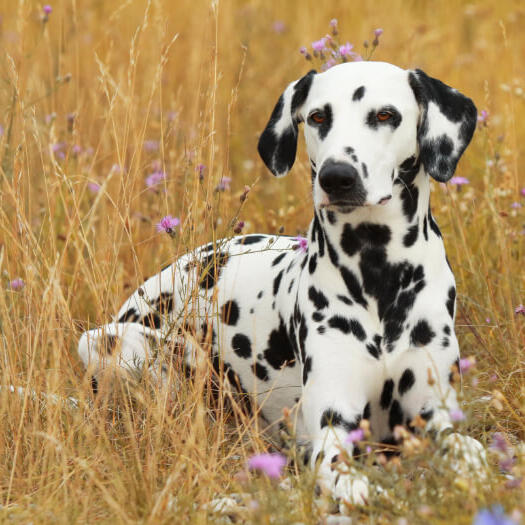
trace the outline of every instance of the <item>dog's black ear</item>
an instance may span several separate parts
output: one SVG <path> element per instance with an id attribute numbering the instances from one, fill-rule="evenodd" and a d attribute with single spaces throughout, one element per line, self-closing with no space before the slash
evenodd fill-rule
<path id="1" fill-rule="evenodd" d="M 419 158 L 428 174 L 440 182 L 446 182 L 452 177 L 459 159 L 470 142 L 476 127 L 477 117 L 477 110 L 472 100 L 440 81 L 430 77 L 420 70 L 409 71 L 409 82 L 420 109 L 420 116 L 417 134 L 419 149 Z"/>
<path id="2" fill-rule="evenodd" d="M 296 156 L 298 132 L 298 125 L 301 120 L 299 112 L 307 97 L 316 71 L 312 70 L 304 76 L 289 85 L 280 97 L 271 115 L 269 122 L 260 137 L 258 144 L 258 151 L 263 161 L 273 174 L 278 177 L 286 175 L 293 165 Z"/>

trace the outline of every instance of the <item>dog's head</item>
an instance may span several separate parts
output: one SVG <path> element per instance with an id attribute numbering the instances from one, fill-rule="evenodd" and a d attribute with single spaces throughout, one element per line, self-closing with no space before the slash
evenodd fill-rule
<path id="1" fill-rule="evenodd" d="M 476 124 L 477 111 L 471 100 L 438 80 L 430 77 L 420 70 L 404 70 L 390 64 L 377 62 L 355 62 L 338 65 L 321 74 L 312 71 L 288 86 L 281 96 L 259 141 L 259 152 L 267 167 L 277 176 L 284 176 L 292 167 L 296 154 L 299 123 L 303 122 L 307 148 L 312 167 L 314 203 L 316 207 L 334 207 L 343 211 L 359 206 L 385 204 L 392 196 L 394 183 L 406 165 L 421 163 L 428 175 L 441 182 L 449 180 L 454 173 L 458 160 L 471 140 Z"/>

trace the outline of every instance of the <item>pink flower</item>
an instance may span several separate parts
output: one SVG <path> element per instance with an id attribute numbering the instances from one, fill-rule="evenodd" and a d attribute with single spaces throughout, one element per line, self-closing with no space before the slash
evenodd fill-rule
<path id="1" fill-rule="evenodd" d="M 461 373 L 465 373 L 473 367 L 475 366 L 475 359 L 472 357 L 467 357 L 469 358 L 464 358 L 460 359 L 459 364 L 459 368 L 461 372 Z"/>
<path id="2" fill-rule="evenodd" d="M 304 253 L 306 253 L 308 250 L 308 240 L 305 238 L 301 236 L 297 236 L 295 239 L 297 242 L 298 243 L 297 248 Z"/>
<path id="3" fill-rule="evenodd" d="M 522 207 L 521 203 L 518 202 L 514 202 L 509 206 L 513 209 L 518 209 Z"/>
<path id="4" fill-rule="evenodd" d="M 217 191 L 225 191 L 230 189 L 231 178 L 226 176 L 223 176 L 220 181 L 216 188 Z"/>
<path id="5" fill-rule="evenodd" d="M 93 182 L 89 182 L 87 186 L 90 192 L 91 191 L 93 193 L 97 193 L 100 191 L 101 187 L 98 183 Z"/>
<path id="6" fill-rule="evenodd" d="M 483 109 L 479 115 L 478 115 L 477 119 L 478 123 L 486 123 L 488 119 L 488 111 L 484 110 Z"/>
<path id="7" fill-rule="evenodd" d="M 525 187 L 521 189 L 520 192 L 521 196 L 525 197 Z"/>
<path id="8" fill-rule="evenodd" d="M 307 49 L 305 46 L 301 46 L 299 50 L 300 54 L 304 55 L 305 57 L 308 54 Z"/>
<path id="9" fill-rule="evenodd" d="M 459 186 L 466 185 L 464 184 L 469 184 L 469 179 L 459 176 L 454 176 L 456 177 L 452 177 L 449 182 L 454 185 Z"/>
<path id="10" fill-rule="evenodd" d="M 499 461 L 499 465 L 500 469 L 504 472 L 510 472 L 517 460 L 513 457 L 509 456 L 504 458 L 503 458 Z"/>
<path id="11" fill-rule="evenodd" d="M 347 43 L 339 47 L 339 54 L 344 57 L 349 56 L 353 54 L 352 50 L 353 48 L 353 44 L 346 42 Z"/>
<path id="12" fill-rule="evenodd" d="M 525 307 L 521 304 L 517 306 L 514 311 L 516 315 L 517 314 L 524 314 L 525 316 Z"/>
<path id="13" fill-rule="evenodd" d="M 490 449 L 498 451 L 502 453 L 507 454 L 508 450 L 508 443 L 506 439 L 504 434 L 500 432 L 495 432 L 492 437 L 492 442 L 489 447 Z"/>
<path id="14" fill-rule="evenodd" d="M 204 175 L 206 168 L 206 167 L 203 163 L 197 165 L 196 170 L 198 172 L 199 176 L 199 180 L 203 180 L 204 179 Z"/>
<path id="15" fill-rule="evenodd" d="M 16 278 L 10 282 L 9 285 L 9 289 L 13 290 L 14 291 L 18 291 L 22 290 L 25 286 L 25 282 L 20 278 Z"/>
<path id="16" fill-rule="evenodd" d="M 180 224 L 180 220 L 178 218 L 168 215 L 163 217 L 160 222 L 156 226 L 157 232 L 165 232 L 169 234 L 174 233 L 174 228 Z"/>
<path id="17" fill-rule="evenodd" d="M 155 171 L 146 178 L 145 180 L 147 187 L 151 189 L 158 185 L 164 180 L 166 179 L 166 174 L 163 172 L 159 171 Z"/>
<path id="18" fill-rule="evenodd" d="M 52 10 L 52 7 L 49 5 L 47 4 L 43 6 L 43 11 L 45 15 L 47 15 L 51 14 Z"/>
<path id="19" fill-rule="evenodd" d="M 75 155 L 79 155 L 82 151 L 82 147 L 79 145 L 74 145 L 72 148 L 72 153 Z"/>
<path id="20" fill-rule="evenodd" d="M 363 441 L 364 437 L 364 433 L 363 429 L 359 428 L 354 430 L 350 431 L 345 439 L 345 443 L 354 443 L 358 442 Z"/>
<path id="21" fill-rule="evenodd" d="M 384 31 L 382 28 L 378 28 L 374 30 L 374 34 L 376 38 L 382 35 Z"/>
<path id="22" fill-rule="evenodd" d="M 336 20 L 335 18 L 331 20 L 329 24 L 331 28 L 337 28 L 338 23 L 337 18 Z"/>
<path id="23" fill-rule="evenodd" d="M 465 415 L 461 409 L 457 408 L 458 409 L 452 409 L 449 413 L 450 418 L 452 422 L 459 422 L 465 420 Z"/>
<path id="24" fill-rule="evenodd" d="M 324 37 L 320 39 L 320 40 L 312 42 L 312 44 L 311 44 L 314 51 L 321 52 L 325 50 L 326 48 L 326 37 Z"/>
<path id="25" fill-rule="evenodd" d="M 262 472 L 272 479 L 277 479 L 282 476 L 282 471 L 287 461 L 283 455 L 278 453 L 264 453 L 252 456 L 248 461 L 248 468 L 251 470 L 257 470 Z"/>
<path id="26" fill-rule="evenodd" d="M 159 142 L 155 140 L 146 140 L 143 145 L 145 150 L 150 152 L 157 151 L 159 148 Z"/>
<path id="27" fill-rule="evenodd" d="M 362 61 L 363 61 L 363 59 L 361 55 L 357 54 L 353 53 L 355 54 L 352 54 L 353 61 L 357 62 Z"/>

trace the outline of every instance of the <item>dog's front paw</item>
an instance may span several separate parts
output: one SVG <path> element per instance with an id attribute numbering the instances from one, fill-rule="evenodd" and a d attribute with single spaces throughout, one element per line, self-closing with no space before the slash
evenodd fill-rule
<path id="1" fill-rule="evenodd" d="M 354 469 L 349 469 L 347 473 L 343 473 L 339 474 L 335 481 L 335 485 L 333 493 L 336 498 L 340 499 L 342 504 L 347 503 L 358 505 L 363 505 L 367 503 L 369 495 L 369 483 L 368 478 L 364 475 L 359 473 Z"/>
<path id="2" fill-rule="evenodd" d="M 451 433 L 443 439 L 442 445 L 445 458 L 449 461 L 452 468 L 460 475 L 465 476 L 474 472 L 479 476 L 486 476 L 487 457 L 486 452 L 482 444 L 474 438 L 457 433 Z"/>

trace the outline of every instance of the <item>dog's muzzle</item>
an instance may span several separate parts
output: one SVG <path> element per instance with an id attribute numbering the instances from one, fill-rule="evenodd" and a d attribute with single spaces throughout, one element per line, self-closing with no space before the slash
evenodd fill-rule
<path id="1" fill-rule="evenodd" d="M 361 206 L 365 203 L 366 197 L 366 191 L 356 168 L 348 163 L 340 162 L 328 161 L 322 167 L 319 174 L 319 182 L 321 187 L 328 197 L 329 202 L 328 205 L 341 206 L 351 206 L 349 207 Z"/>

